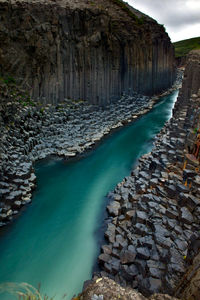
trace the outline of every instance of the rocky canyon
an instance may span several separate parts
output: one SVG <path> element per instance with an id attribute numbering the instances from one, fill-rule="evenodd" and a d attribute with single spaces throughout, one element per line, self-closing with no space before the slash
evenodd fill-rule
<path id="1" fill-rule="evenodd" d="M 46 103 L 56 104 L 66 99 L 83 99 L 95 104 L 104 105 L 116 100 L 124 93 L 131 95 L 134 91 L 146 95 L 153 95 L 170 87 L 175 77 L 174 56 L 174 50 L 164 26 L 158 24 L 155 20 L 132 8 L 122 1 L 116 0 L 75 1 L 69 0 L 44 0 L 20 1 L 6 0 L 0 2 L 0 38 L 1 42 L 0 55 L 0 74 L 14 77 L 21 86 L 30 92 L 31 96 L 36 100 Z"/>

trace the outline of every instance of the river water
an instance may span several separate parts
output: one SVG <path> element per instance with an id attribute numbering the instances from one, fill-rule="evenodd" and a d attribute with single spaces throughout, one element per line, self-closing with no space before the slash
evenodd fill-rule
<path id="1" fill-rule="evenodd" d="M 42 290 L 50 296 L 55 296 L 55 300 L 62 299 L 63 294 L 67 294 L 67 299 L 81 291 L 83 282 L 91 277 L 93 267 L 99 251 L 97 233 L 103 222 L 102 214 L 105 208 L 106 194 L 119 182 L 126 176 L 130 174 L 131 169 L 136 163 L 138 158 L 152 149 L 154 137 L 161 129 L 166 121 L 171 117 L 172 109 L 178 93 L 177 91 L 162 99 L 159 103 L 155 105 L 152 111 L 134 123 L 115 132 L 102 141 L 98 147 L 78 160 L 67 163 L 61 160 L 47 160 L 40 162 L 35 166 L 37 177 L 38 187 L 34 193 L 32 203 L 26 207 L 19 218 L 0 232 L 0 282 L 26 282 L 36 287 L 40 282 Z M 0 299 L 14 299 L 5 295 L 0 295 Z"/>

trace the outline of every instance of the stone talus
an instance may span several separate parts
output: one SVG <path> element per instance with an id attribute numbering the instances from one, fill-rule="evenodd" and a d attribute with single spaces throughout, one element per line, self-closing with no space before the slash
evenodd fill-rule
<path id="1" fill-rule="evenodd" d="M 158 97 L 148 97 L 135 94 L 135 96 L 123 96 L 120 100 L 105 107 L 95 105 L 82 101 L 75 101 L 69 100 L 62 104 L 55 106 L 50 104 L 43 106 L 38 103 L 31 101 L 26 104 L 26 94 L 21 90 L 16 88 L 15 84 L 7 84 L 0 79 L 0 97 L 2 101 L 0 108 L 0 172 L 0 227 L 5 225 L 12 221 L 19 212 L 21 207 L 31 202 L 32 192 L 36 185 L 36 178 L 33 167 L 34 162 L 45 158 L 51 155 L 55 155 L 68 159 L 81 155 L 85 152 L 92 149 L 101 139 L 115 129 L 135 120 L 152 109 L 153 105 L 158 102 Z"/>
<path id="2" fill-rule="evenodd" d="M 199 115 L 200 91 L 199 73 L 200 69 L 200 51 L 195 51 L 189 55 L 181 90 L 173 111 L 173 116 L 158 135 L 152 152 L 140 158 L 138 166 L 134 169 L 129 177 L 125 177 L 123 181 L 117 185 L 113 192 L 108 193 L 109 203 L 107 207 L 109 216 L 107 229 L 105 235 L 109 245 L 102 246 L 102 252 L 99 258 L 99 263 L 102 269 L 100 276 L 107 276 L 125 287 L 137 288 L 143 295 L 148 296 L 156 292 L 173 294 L 178 291 L 177 295 L 183 300 L 193 299 L 199 300 L 199 290 L 198 286 L 200 269 L 199 264 L 199 257 L 195 258 L 198 263 L 194 264 L 189 273 L 186 272 L 193 259 L 200 251 L 200 236 L 199 232 L 200 216 L 200 187 L 199 164 L 200 153 L 197 152 L 197 144 L 199 137 L 194 129 L 200 129 Z M 183 278 L 182 283 L 178 282 Z M 191 299 L 189 296 L 191 290 Z"/>

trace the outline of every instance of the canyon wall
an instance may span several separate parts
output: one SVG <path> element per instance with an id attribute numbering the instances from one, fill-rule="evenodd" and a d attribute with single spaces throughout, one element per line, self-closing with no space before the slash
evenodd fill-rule
<path id="1" fill-rule="evenodd" d="M 188 54 L 186 62 L 186 67 L 183 80 L 182 89 L 180 90 L 179 97 L 186 99 L 190 98 L 192 94 L 198 94 L 198 93 L 200 86 L 200 51 L 198 50 L 193 50 Z"/>
<path id="2" fill-rule="evenodd" d="M 154 20 L 138 11 L 123 4 L 119 6 L 120 0 L 95 0 L 91 1 L 83 0 L 78 1 L 66 0 L 34 0 L 28 1 L 0 0 L 0 39 L 1 43 L 0 54 L 0 75 L 14 77 L 23 87 L 29 91 L 34 99 L 40 99 L 41 102 L 57 104 L 66 98 L 87 100 L 92 103 L 103 105 L 111 102 L 120 97 L 123 92 L 130 94 L 134 92 L 149 95 L 157 93 L 171 86 L 175 76 L 174 49 L 163 26 L 158 24 Z"/>
<path id="3" fill-rule="evenodd" d="M 102 269 L 99 276 L 111 278 L 121 285 L 134 288 L 147 297 L 154 293 L 167 293 L 175 296 L 182 300 L 200 300 L 200 234 L 199 230 L 200 218 L 200 161 L 199 136 L 198 132 L 200 125 L 200 51 L 192 51 L 188 56 L 182 87 L 177 100 L 173 109 L 173 116 L 165 125 L 162 130 L 157 136 L 152 151 L 140 158 L 136 168 L 132 171 L 130 176 L 124 178 L 122 182 L 118 183 L 113 191 L 109 192 L 107 209 L 109 221 L 105 232 L 105 236 L 108 242 L 100 248 L 102 253 L 99 256 L 99 263 Z"/>

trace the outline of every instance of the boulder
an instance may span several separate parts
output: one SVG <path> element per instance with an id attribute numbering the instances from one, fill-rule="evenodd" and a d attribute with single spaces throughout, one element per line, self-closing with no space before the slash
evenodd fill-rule
<path id="1" fill-rule="evenodd" d="M 122 264 L 130 264 L 134 262 L 136 257 L 136 252 L 137 251 L 133 252 L 129 250 L 126 250 L 122 251 L 120 256 L 120 260 Z"/>
<path id="2" fill-rule="evenodd" d="M 107 207 L 107 209 L 110 215 L 115 217 L 119 215 L 120 205 L 120 203 L 116 201 L 112 201 Z"/>
<path id="3" fill-rule="evenodd" d="M 189 225 L 193 223 L 194 220 L 192 215 L 188 209 L 187 207 L 182 207 L 181 209 L 181 213 L 180 220 L 184 223 L 189 224 Z"/>

